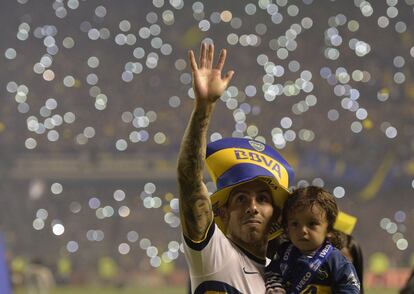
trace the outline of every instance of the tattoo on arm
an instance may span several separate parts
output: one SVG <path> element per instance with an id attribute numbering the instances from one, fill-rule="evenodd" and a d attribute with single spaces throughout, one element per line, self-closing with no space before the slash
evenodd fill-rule
<path id="1" fill-rule="evenodd" d="M 212 111 L 212 104 L 208 107 L 196 107 L 192 114 L 187 128 L 182 141 L 178 158 L 178 177 L 180 204 L 180 215 L 182 224 L 183 232 L 186 236 L 195 241 L 199 241 L 204 237 L 213 217 L 212 212 L 212 208 L 207 189 L 203 181 L 203 171 L 206 153 L 207 137 L 207 131 Z"/>

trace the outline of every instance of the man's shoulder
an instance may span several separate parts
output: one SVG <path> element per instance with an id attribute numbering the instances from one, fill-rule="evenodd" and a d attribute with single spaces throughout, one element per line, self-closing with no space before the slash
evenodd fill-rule
<path id="1" fill-rule="evenodd" d="M 183 234 L 184 246 L 198 252 L 204 251 L 228 250 L 235 247 L 234 245 L 228 238 L 219 228 L 215 222 L 213 221 L 209 227 L 203 239 L 199 241 L 192 240 L 188 237 Z"/>
<path id="2" fill-rule="evenodd" d="M 195 251 L 200 251 L 204 249 L 210 242 L 214 235 L 220 234 L 221 231 L 218 228 L 214 221 L 212 221 L 205 234 L 204 238 L 201 240 L 196 241 L 185 235 L 184 233 L 182 234 L 184 242 L 183 241 L 184 246 L 186 246 L 190 248 Z"/>
<path id="3" fill-rule="evenodd" d="M 222 233 L 217 226 L 214 232 L 210 238 L 208 243 L 204 248 L 199 251 L 193 250 L 188 246 L 188 243 L 185 244 L 185 254 L 189 267 L 192 284 L 195 289 L 195 293 L 204 293 L 210 291 L 214 292 L 233 293 L 255 293 L 253 289 L 259 289 L 260 294 L 264 292 L 263 270 L 265 266 L 261 267 L 246 254 L 235 244 Z"/>

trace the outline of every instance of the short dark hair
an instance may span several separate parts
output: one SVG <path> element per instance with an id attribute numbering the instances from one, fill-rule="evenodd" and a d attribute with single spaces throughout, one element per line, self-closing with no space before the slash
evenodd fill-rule
<path id="1" fill-rule="evenodd" d="M 290 197 L 286 201 L 283 208 L 282 213 L 282 225 L 285 229 L 287 228 L 288 216 L 294 211 L 300 210 L 306 208 L 311 208 L 315 205 L 322 209 L 325 213 L 328 224 L 328 232 L 333 231 L 333 227 L 338 214 L 338 207 L 335 199 L 332 194 L 322 188 L 315 186 L 308 186 L 295 189 Z"/>

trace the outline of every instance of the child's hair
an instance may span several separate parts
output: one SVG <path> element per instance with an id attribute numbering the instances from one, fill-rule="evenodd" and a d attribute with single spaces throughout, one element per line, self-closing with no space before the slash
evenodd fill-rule
<path id="1" fill-rule="evenodd" d="M 332 194 L 328 192 L 322 188 L 315 186 L 304 187 L 295 189 L 290 197 L 286 201 L 283 208 L 282 213 L 282 225 L 285 231 L 287 227 L 288 217 L 293 211 L 297 211 L 306 208 L 312 209 L 315 205 L 322 209 L 325 213 L 328 224 L 328 232 L 333 232 L 333 226 L 335 222 L 336 218 L 338 214 L 338 208 L 335 199 Z"/>

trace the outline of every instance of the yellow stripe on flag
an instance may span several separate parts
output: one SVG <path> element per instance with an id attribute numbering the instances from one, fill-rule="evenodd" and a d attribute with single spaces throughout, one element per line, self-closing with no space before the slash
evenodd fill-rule
<path id="1" fill-rule="evenodd" d="M 394 157 L 391 152 L 388 152 L 381 164 L 378 168 L 377 170 L 374 174 L 371 180 L 365 188 L 360 192 L 360 196 L 364 199 L 367 200 L 371 199 L 377 194 L 381 187 L 386 176 L 391 168 L 394 161 Z"/>

